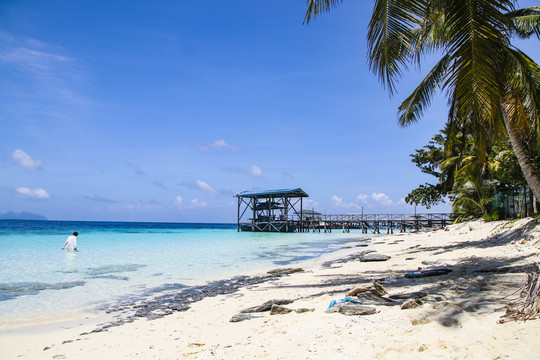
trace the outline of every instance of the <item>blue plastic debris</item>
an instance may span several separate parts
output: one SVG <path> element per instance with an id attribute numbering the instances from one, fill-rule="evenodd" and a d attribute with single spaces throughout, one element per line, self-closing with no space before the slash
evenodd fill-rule
<path id="1" fill-rule="evenodd" d="M 345 298 L 338 300 L 332 300 L 329 305 L 327 309 L 328 310 L 331 308 L 336 304 L 340 303 L 349 302 L 357 304 L 361 304 L 362 302 L 357 301 L 349 297 L 345 297 Z"/>

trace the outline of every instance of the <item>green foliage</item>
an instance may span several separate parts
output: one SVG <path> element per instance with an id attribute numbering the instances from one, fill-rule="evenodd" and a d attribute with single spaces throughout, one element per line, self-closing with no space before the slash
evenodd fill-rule
<path id="1" fill-rule="evenodd" d="M 415 189 L 404 198 L 407 204 L 421 205 L 429 209 L 433 206 L 445 201 L 444 200 L 444 194 L 441 190 L 440 184 L 434 185 L 426 183 L 425 185 L 421 185 L 416 189 Z"/>
<path id="2" fill-rule="evenodd" d="M 499 206 L 491 209 L 488 214 L 485 214 L 482 218 L 486 221 L 494 221 L 503 220 L 507 218 L 507 214 L 505 208 L 501 206 Z"/>
<path id="3" fill-rule="evenodd" d="M 492 147 L 489 158 L 490 163 L 496 178 L 503 184 L 522 185 L 526 185 L 526 181 L 524 177 L 516 155 L 509 142 L 506 138 L 500 141 Z M 538 166 L 535 166 L 538 170 Z"/>

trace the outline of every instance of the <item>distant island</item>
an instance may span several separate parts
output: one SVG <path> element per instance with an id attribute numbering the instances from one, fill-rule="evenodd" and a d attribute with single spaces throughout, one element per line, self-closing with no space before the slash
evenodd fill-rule
<path id="1" fill-rule="evenodd" d="M 19 213 L 11 212 L 12 211 L 5 213 L 0 213 L 0 220 L 48 220 L 47 218 L 41 215 L 27 212 L 21 212 Z"/>

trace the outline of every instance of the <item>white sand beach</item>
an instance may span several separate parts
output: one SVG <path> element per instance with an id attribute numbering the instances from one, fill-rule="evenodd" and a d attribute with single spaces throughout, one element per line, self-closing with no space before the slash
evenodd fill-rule
<path id="1" fill-rule="evenodd" d="M 505 310 L 501 309 L 526 280 L 525 267 L 539 260 L 540 228 L 532 218 L 511 223 L 506 221 L 492 222 L 476 221 L 452 225 L 445 230 L 389 235 L 373 238 L 367 248 L 351 241 L 350 246 L 322 258 L 299 265 L 305 271 L 292 273 L 264 283 L 243 288 L 231 294 L 207 298 L 192 304 L 190 310 L 175 312 L 160 319 L 148 320 L 143 318 L 99 332 L 80 335 L 93 330 L 101 319 L 83 319 L 0 333 L 0 359 L 367 359 L 538 359 L 540 351 L 540 320 L 498 323 Z M 376 310 L 372 315 L 345 315 L 339 312 L 325 312 L 331 301 L 343 299 L 352 289 L 371 285 L 376 279 L 388 293 L 381 297 L 369 292 L 350 297 Z M 275 299 L 295 300 L 283 307 L 294 310 L 305 309 L 309 311 L 272 315 L 268 311 L 249 314 L 252 318 L 236 322 L 229 321 L 246 308 L 254 307 Z M 453 270 L 445 275 L 417 278 L 405 278 L 405 273 L 419 268 L 425 270 L 445 268 Z M 358 258 L 369 250 L 389 257 L 387 261 L 363 262 Z M 411 298 L 419 298 L 418 307 L 401 310 L 402 304 Z"/>

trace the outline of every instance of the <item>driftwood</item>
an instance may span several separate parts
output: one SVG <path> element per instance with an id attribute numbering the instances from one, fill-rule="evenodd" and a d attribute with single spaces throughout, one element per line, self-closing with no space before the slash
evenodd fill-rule
<path id="1" fill-rule="evenodd" d="M 538 263 L 533 263 L 527 273 L 527 281 L 525 285 L 515 293 L 519 293 L 519 297 L 511 301 L 511 303 L 506 306 L 506 312 L 498 322 L 501 323 L 522 320 L 524 321 L 539 318 L 540 308 L 540 267 Z"/>

